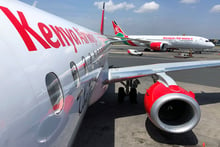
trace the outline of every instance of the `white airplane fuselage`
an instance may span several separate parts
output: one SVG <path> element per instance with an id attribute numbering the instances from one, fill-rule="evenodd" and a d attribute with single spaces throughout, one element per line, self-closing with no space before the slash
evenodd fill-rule
<path id="1" fill-rule="evenodd" d="M 128 37 L 133 39 L 146 40 L 153 42 L 160 42 L 166 44 L 166 48 L 186 49 L 209 49 L 214 47 L 214 44 L 211 42 L 206 38 L 201 37 L 197 36 L 179 36 L 161 35 L 129 35 Z"/>
<path id="2" fill-rule="evenodd" d="M 1 68 L 0 79 L 1 83 L 0 90 L 2 102 L 0 105 L 0 146 L 69 146 L 75 135 L 79 126 L 81 120 L 86 111 L 87 107 L 99 99 L 107 89 L 107 86 L 102 84 L 107 74 L 108 67 L 106 49 L 108 48 L 102 48 L 107 40 L 106 37 L 53 15 L 47 13 L 18 1 L 8 1 L 0 0 L 0 19 L 1 23 L 0 28 L 0 45 L 1 51 L 0 64 Z M 72 65 L 76 65 L 78 74 L 74 74 L 79 78 L 73 79 L 73 70 Z M 49 86 L 45 83 L 49 82 L 50 78 L 56 78 Z M 57 100 L 51 100 L 51 97 L 56 99 L 56 94 L 60 94 Z M 48 89 L 52 90 L 52 95 L 48 95 Z M 60 86 L 54 86 L 56 82 Z"/>
<path id="3" fill-rule="evenodd" d="M 117 41 L 113 40 L 108 40 L 107 37 L 53 15 L 45 12 L 16 0 L 0 0 L 0 53 L 0 68 L 1 66 L 0 79 L 1 83 L 0 88 L 1 99 L 0 108 L 0 147 L 37 147 L 41 146 L 48 147 L 60 147 L 71 146 L 73 142 L 84 115 L 88 107 L 99 99 L 104 93 L 110 83 L 126 81 L 128 89 L 130 84 L 133 89 L 129 93 L 131 98 L 135 98 L 136 91 L 133 87 L 137 83 L 132 83 L 132 80 L 141 77 L 155 75 L 158 80 L 147 90 L 144 100 L 144 105 L 149 117 L 153 124 L 162 130 L 171 133 L 183 133 L 193 129 L 198 124 L 200 117 L 200 111 L 198 103 L 196 102 L 194 93 L 186 90 L 176 84 L 174 80 L 166 74 L 166 72 L 198 68 L 213 67 L 220 67 L 220 60 L 167 63 L 117 68 L 109 68 L 107 59 L 109 51 L 113 42 L 124 42 L 124 40 Z M 177 109 L 173 119 L 172 113 L 163 113 L 166 108 L 168 102 L 173 106 L 178 100 L 178 104 L 174 108 L 183 108 L 184 111 Z M 195 41 L 194 38 L 185 38 L 188 42 Z M 163 116 L 159 119 L 159 112 Z M 172 38 L 166 38 L 166 40 L 172 40 Z M 122 91 L 122 97 L 126 93 Z M 180 119 L 176 119 L 177 114 Z M 101 30 L 103 33 L 103 25 Z M 166 116 L 169 116 L 168 121 Z"/>

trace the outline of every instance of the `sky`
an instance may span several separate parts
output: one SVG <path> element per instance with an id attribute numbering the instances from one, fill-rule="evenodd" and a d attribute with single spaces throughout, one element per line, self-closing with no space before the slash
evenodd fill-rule
<path id="1" fill-rule="evenodd" d="M 152 0 L 106 0 L 105 15 L 105 27 L 104 33 L 110 35 L 114 35 L 112 24 L 112 20 L 115 20 L 127 35 L 180 35 L 184 34 L 189 35 L 202 36 L 208 38 L 216 38 L 220 39 L 220 0 Z M 36 0 L 19 0 L 24 2 L 35 6 L 46 11 L 54 14 L 68 20 L 97 32 L 100 30 L 101 14 L 102 5 L 104 1 L 94 0 Z"/>

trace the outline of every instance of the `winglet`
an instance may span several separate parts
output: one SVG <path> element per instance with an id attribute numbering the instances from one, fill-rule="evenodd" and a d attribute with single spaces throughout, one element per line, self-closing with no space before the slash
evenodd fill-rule
<path id="1" fill-rule="evenodd" d="M 104 33 L 104 14 L 105 6 L 105 2 L 103 2 L 103 6 L 102 15 L 101 23 L 100 32 L 103 36 Z"/>

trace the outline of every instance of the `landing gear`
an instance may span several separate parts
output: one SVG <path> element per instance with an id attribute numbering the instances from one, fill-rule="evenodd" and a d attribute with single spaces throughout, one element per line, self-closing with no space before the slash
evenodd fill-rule
<path id="1" fill-rule="evenodd" d="M 119 87 L 118 92 L 118 102 L 120 103 L 124 102 L 124 98 L 126 95 L 123 87 Z"/>
<path id="2" fill-rule="evenodd" d="M 137 92 L 136 88 L 131 88 L 130 91 L 129 95 L 130 101 L 132 104 L 137 104 Z"/>
<path id="3" fill-rule="evenodd" d="M 145 48 L 144 51 L 148 52 L 152 52 L 155 51 L 149 48 Z"/>
<path id="4" fill-rule="evenodd" d="M 124 84 L 124 87 L 119 87 L 118 92 L 118 102 L 121 103 L 124 101 L 125 96 L 129 96 L 130 101 L 132 104 L 136 104 L 137 102 L 137 92 L 136 87 L 137 89 L 138 84 L 140 84 L 140 81 L 136 79 L 134 80 L 127 80 L 126 83 L 122 82 L 121 83 L 123 86 Z M 124 88 L 125 87 L 125 90 Z"/>

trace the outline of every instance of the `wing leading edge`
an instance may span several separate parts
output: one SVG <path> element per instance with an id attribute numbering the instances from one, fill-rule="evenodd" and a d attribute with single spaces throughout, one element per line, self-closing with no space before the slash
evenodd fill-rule
<path id="1" fill-rule="evenodd" d="M 119 68 L 113 68 L 109 69 L 108 80 L 107 79 L 104 83 L 106 84 L 123 81 L 126 80 L 138 78 L 146 76 L 149 76 L 154 74 L 168 72 L 173 71 L 186 70 L 199 68 L 216 67 L 220 67 L 220 60 L 210 60 L 208 61 L 199 61 L 181 62 L 167 63 L 163 63 L 147 65 L 135 66 Z"/>

